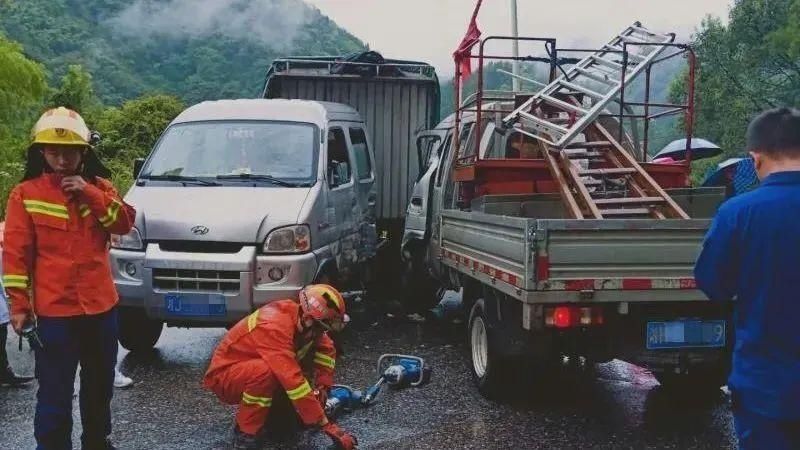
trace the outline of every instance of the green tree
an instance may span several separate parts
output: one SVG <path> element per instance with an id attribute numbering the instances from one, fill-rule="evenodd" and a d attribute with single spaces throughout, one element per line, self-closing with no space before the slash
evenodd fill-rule
<path id="1" fill-rule="evenodd" d="M 18 125 L 26 119 L 32 108 L 39 106 L 46 91 L 46 86 L 44 70 L 41 65 L 25 56 L 20 45 L 7 39 L 0 35 L 0 133 L 13 131 L 9 127 Z"/>
<path id="2" fill-rule="evenodd" d="M 20 179 L 23 169 L 23 156 L 28 140 L 28 132 L 37 113 L 47 89 L 43 67 L 25 56 L 20 45 L 6 39 L 0 35 L 0 216 L 4 215 L 7 196 L 10 190 Z"/>
<path id="3" fill-rule="evenodd" d="M 79 112 L 91 127 L 102 110 L 94 91 L 92 75 L 80 65 L 70 65 L 67 70 L 67 73 L 62 77 L 60 86 L 52 91 L 48 103 L 50 107 L 56 107 L 63 106 Z"/>
<path id="4" fill-rule="evenodd" d="M 731 9 L 728 24 L 717 18 L 708 17 L 704 20 L 694 40 L 700 66 L 697 81 L 697 103 L 695 134 L 712 140 L 724 149 L 725 157 L 739 156 L 743 153 L 746 127 L 750 119 L 760 111 L 779 106 L 797 106 L 800 100 L 800 0 L 738 0 Z M 712 161 L 695 169 L 695 181 L 703 179 L 704 171 L 714 166 Z"/>
<path id="5" fill-rule="evenodd" d="M 180 99 L 169 95 L 147 95 L 140 98 L 126 102 L 120 108 L 110 108 L 105 110 L 99 120 L 97 127 L 103 138 L 97 149 L 100 156 L 114 174 L 114 184 L 124 193 L 133 183 L 132 170 L 133 161 L 137 158 L 146 157 L 160 135 L 169 123 L 173 119 L 184 109 L 184 105 Z"/>

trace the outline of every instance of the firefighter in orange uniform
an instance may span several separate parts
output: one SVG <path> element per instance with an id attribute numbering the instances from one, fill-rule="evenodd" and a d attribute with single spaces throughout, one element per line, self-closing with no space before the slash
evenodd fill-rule
<path id="1" fill-rule="evenodd" d="M 236 417 L 234 449 L 254 449 L 260 445 L 260 432 L 269 414 L 273 395 L 278 389 L 284 390 L 305 425 L 321 427 L 339 448 L 352 449 L 357 443 L 355 438 L 327 419 L 324 410 L 328 390 L 332 385 L 335 366 L 336 351 L 327 331 L 340 331 L 347 322 L 344 299 L 336 289 L 327 285 L 310 285 L 299 292 L 299 301 L 285 300 L 268 303 L 238 323 L 228 332 L 215 351 L 204 379 L 204 386 L 214 392 L 223 403 L 239 405 Z M 301 366 L 305 361 L 314 362 L 314 387 L 306 379 Z"/>
<path id="2" fill-rule="evenodd" d="M 111 432 L 110 406 L 117 353 L 117 295 L 113 281 L 108 254 L 110 234 L 126 234 L 131 230 L 135 216 L 135 210 L 123 202 L 107 178 L 110 174 L 97 158 L 90 145 L 91 135 L 82 118 L 75 112 L 62 107 L 47 111 L 34 126 L 23 181 L 12 189 L 8 203 L 4 234 L 3 263 L 3 283 L 11 304 L 11 323 L 17 333 L 37 327 L 41 346 L 35 345 L 36 373 L 39 383 L 34 429 L 38 449 L 71 449 L 73 388 L 77 365 L 81 365 L 80 409 L 83 428 L 82 450 L 106 450 L 115 448 L 108 439 Z"/>

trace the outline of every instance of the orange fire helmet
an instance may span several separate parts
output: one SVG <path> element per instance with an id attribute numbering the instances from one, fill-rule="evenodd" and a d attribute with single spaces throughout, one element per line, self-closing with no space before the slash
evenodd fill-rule
<path id="1" fill-rule="evenodd" d="M 311 319 L 323 326 L 326 330 L 341 331 L 349 320 L 345 310 L 345 302 L 343 297 L 339 291 L 329 285 L 321 284 L 307 286 L 300 291 L 299 297 L 300 305 L 303 315 L 303 319 Z"/>

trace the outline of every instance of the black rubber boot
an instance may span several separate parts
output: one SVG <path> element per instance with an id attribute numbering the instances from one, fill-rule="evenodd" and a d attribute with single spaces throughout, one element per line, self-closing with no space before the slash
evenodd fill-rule
<path id="1" fill-rule="evenodd" d="M 90 442 L 84 442 L 82 445 L 82 450 L 118 450 L 113 444 L 109 437 L 104 439 L 98 440 Z"/>
<path id="2" fill-rule="evenodd" d="M 6 349 L 6 345 L 8 334 L 8 329 L 7 324 L 0 324 L 0 386 L 21 386 L 30 383 L 33 378 L 19 376 L 14 373 L 9 364 Z"/>
<path id="3" fill-rule="evenodd" d="M 260 447 L 259 438 L 255 435 L 247 434 L 239 430 L 238 426 L 234 428 L 234 433 L 232 445 L 232 450 L 258 450 Z"/>

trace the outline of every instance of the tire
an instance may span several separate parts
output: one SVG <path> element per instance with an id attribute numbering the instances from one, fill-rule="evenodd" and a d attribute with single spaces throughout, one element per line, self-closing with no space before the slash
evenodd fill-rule
<path id="1" fill-rule="evenodd" d="M 501 357 L 496 340 L 493 335 L 492 319 L 487 315 L 484 299 L 476 300 L 470 311 L 467 329 L 467 347 L 469 351 L 469 366 L 479 391 L 485 398 L 496 399 L 503 393 L 504 376 L 508 371 L 508 363 Z"/>
<path id="2" fill-rule="evenodd" d="M 144 309 L 136 308 L 122 307 L 119 313 L 119 340 L 121 345 L 132 353 L 145 352 L 152 350 L 158 341 L 163 329 L 163 322 L 150 319 L 146 314 Z"/>

